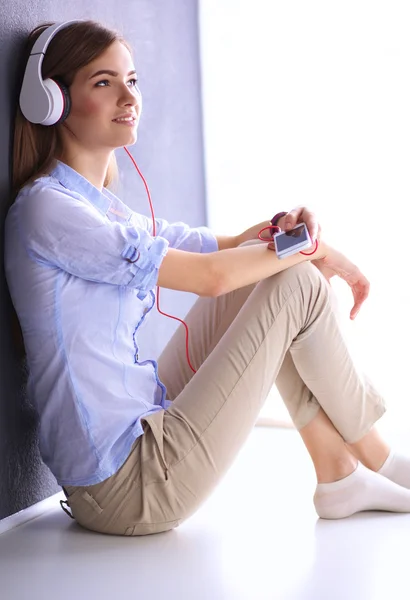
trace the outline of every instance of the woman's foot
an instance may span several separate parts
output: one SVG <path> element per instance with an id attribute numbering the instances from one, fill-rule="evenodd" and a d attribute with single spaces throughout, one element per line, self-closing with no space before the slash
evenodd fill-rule
<path id="1" fill-rule="evenodd" d="M 348 444 L 347 446 L 357 459 L 361 461 L 365 466 L 396 483 L 410 490 L 410 458 L 391 449 L 378 432 L 374 426 L 362 439 L 353 444 Z"/>
<path id="2" fill-rule="evenodd" d="M 395 512 L 410 512 L 410 491 L 393 482 L 379 474 L 372 471 L 359 462 L 356 469 L 350 474 L 342 479 L 329 483 L 318 483 L 314 497 L 314 503 L 318 516 L 325 519 L 338 519 L 347 517 L 361 511 L 376 510 Z"/>
<path id="3" fill-rule="evenodd" d="M 408 489 L 410 489 L 410 458 L 392 450 L 383 465 L 377 472 L 395 483 Z"/>

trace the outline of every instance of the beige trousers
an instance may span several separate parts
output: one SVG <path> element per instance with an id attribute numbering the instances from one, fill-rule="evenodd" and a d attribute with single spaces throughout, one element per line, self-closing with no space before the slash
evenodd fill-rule
<path id="1" fill-rule="evenodd" d="M 275 382 L 297 428 L 301 428 L 311 421 L 321 406 L 346 442 L 355 442 L 365 435 L 385 410 L 383 399 L 368 379 L 357 370 L 339 328 L 327 282 L 311 262 L 305 262 L 252 285 L 215 298 L 199 298 L 186 317 L 190 335 L 190 359 L 197 372 L 193 373 L 187 363 L 185 351 L 185 330 L 181 324 L 159 358 L 159 376 L 167 387 L 168 398 L 174 402 L 169 409 L 155 413 L 144 420 L 144 434 L 137 439 L 127 460 L 118 472 L 102 483 L 85 487 L 67 487 L 68 502 L 75 518 L 85 528 L 110 534 L 139 535 L 161 532 L 177 526 L 195 512 L 216 486 L 232 463 L 253 427 L 267 395 Z"/>

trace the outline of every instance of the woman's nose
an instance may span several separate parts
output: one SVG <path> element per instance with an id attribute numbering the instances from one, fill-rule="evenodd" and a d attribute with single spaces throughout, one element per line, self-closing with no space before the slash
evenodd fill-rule
<path id="1" fill-rule="evenodd" d="M 140 92 L 136 93 L 129 88 L 128 87 L 127 92 L 124 96 L 123 95 L 122 102 L 123 104 L 130 105 L 134 107 L 135 107 L 135 111 L 139 114 L 141 110 L 142 98 Z"/>

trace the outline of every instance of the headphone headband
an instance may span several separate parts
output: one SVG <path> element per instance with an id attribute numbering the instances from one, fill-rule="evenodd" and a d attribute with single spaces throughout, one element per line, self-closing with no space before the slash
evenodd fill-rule
<path id="1" fill-rule="evenodd" d="M 36 41 L 30 53 L 30 56 L 37 54 L 42 54 L 44 55 L 50 42 L 56 33 L 62 29 L 78 21 L 72 20 L 50 26 L 44 30 Z"/>
<path id="2" fill-rule="evenodd" d="M 69 98 L 67 90 L 52 79 L 43 80 L 41 71 L 43 59 L 48 46 L 50 42 L 58 31 L 74 23 L 78 22 L 78 20 L 72 20 L 50 26 L 42 32 L 32 48 L 27 64 L 24 76 L 19 99 L 21 111 L 27 120 L 33 123 L 49 126 L 60 122 L 67 116 L 69 107 Z"/>

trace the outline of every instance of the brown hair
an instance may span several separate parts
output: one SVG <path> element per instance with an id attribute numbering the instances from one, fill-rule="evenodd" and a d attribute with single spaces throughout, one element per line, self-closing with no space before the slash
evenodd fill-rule
<path id="1" fill-rule="evenodd" d="M 113 42 L 118 41 L 124 44 L 131 53 L 130 47 L 120 34 L 94 21 L 78 21 L 58 31 L 49 44 L 42 65 L 42 78 L 56 78 L 69 87 L 73 81 L 77 71 L 101 55 Z M 22 186 L 51 171 L 59 154 L 62 150 L 59 129 L 62 125 L 46 126 L 31 123 L 23 115 L 18 105 L 15 118 L 12 170 L 12 177 L 13 199 L 17 194 Z M 45 23 L 35 28 L 29 35 L 25 50 L 24 69 L 33 45 L 43 31 L 55 23 Z M 110 162 L 103 186 L 108 187 L 117 177 L 117 167 L 114 152 Z"/>

